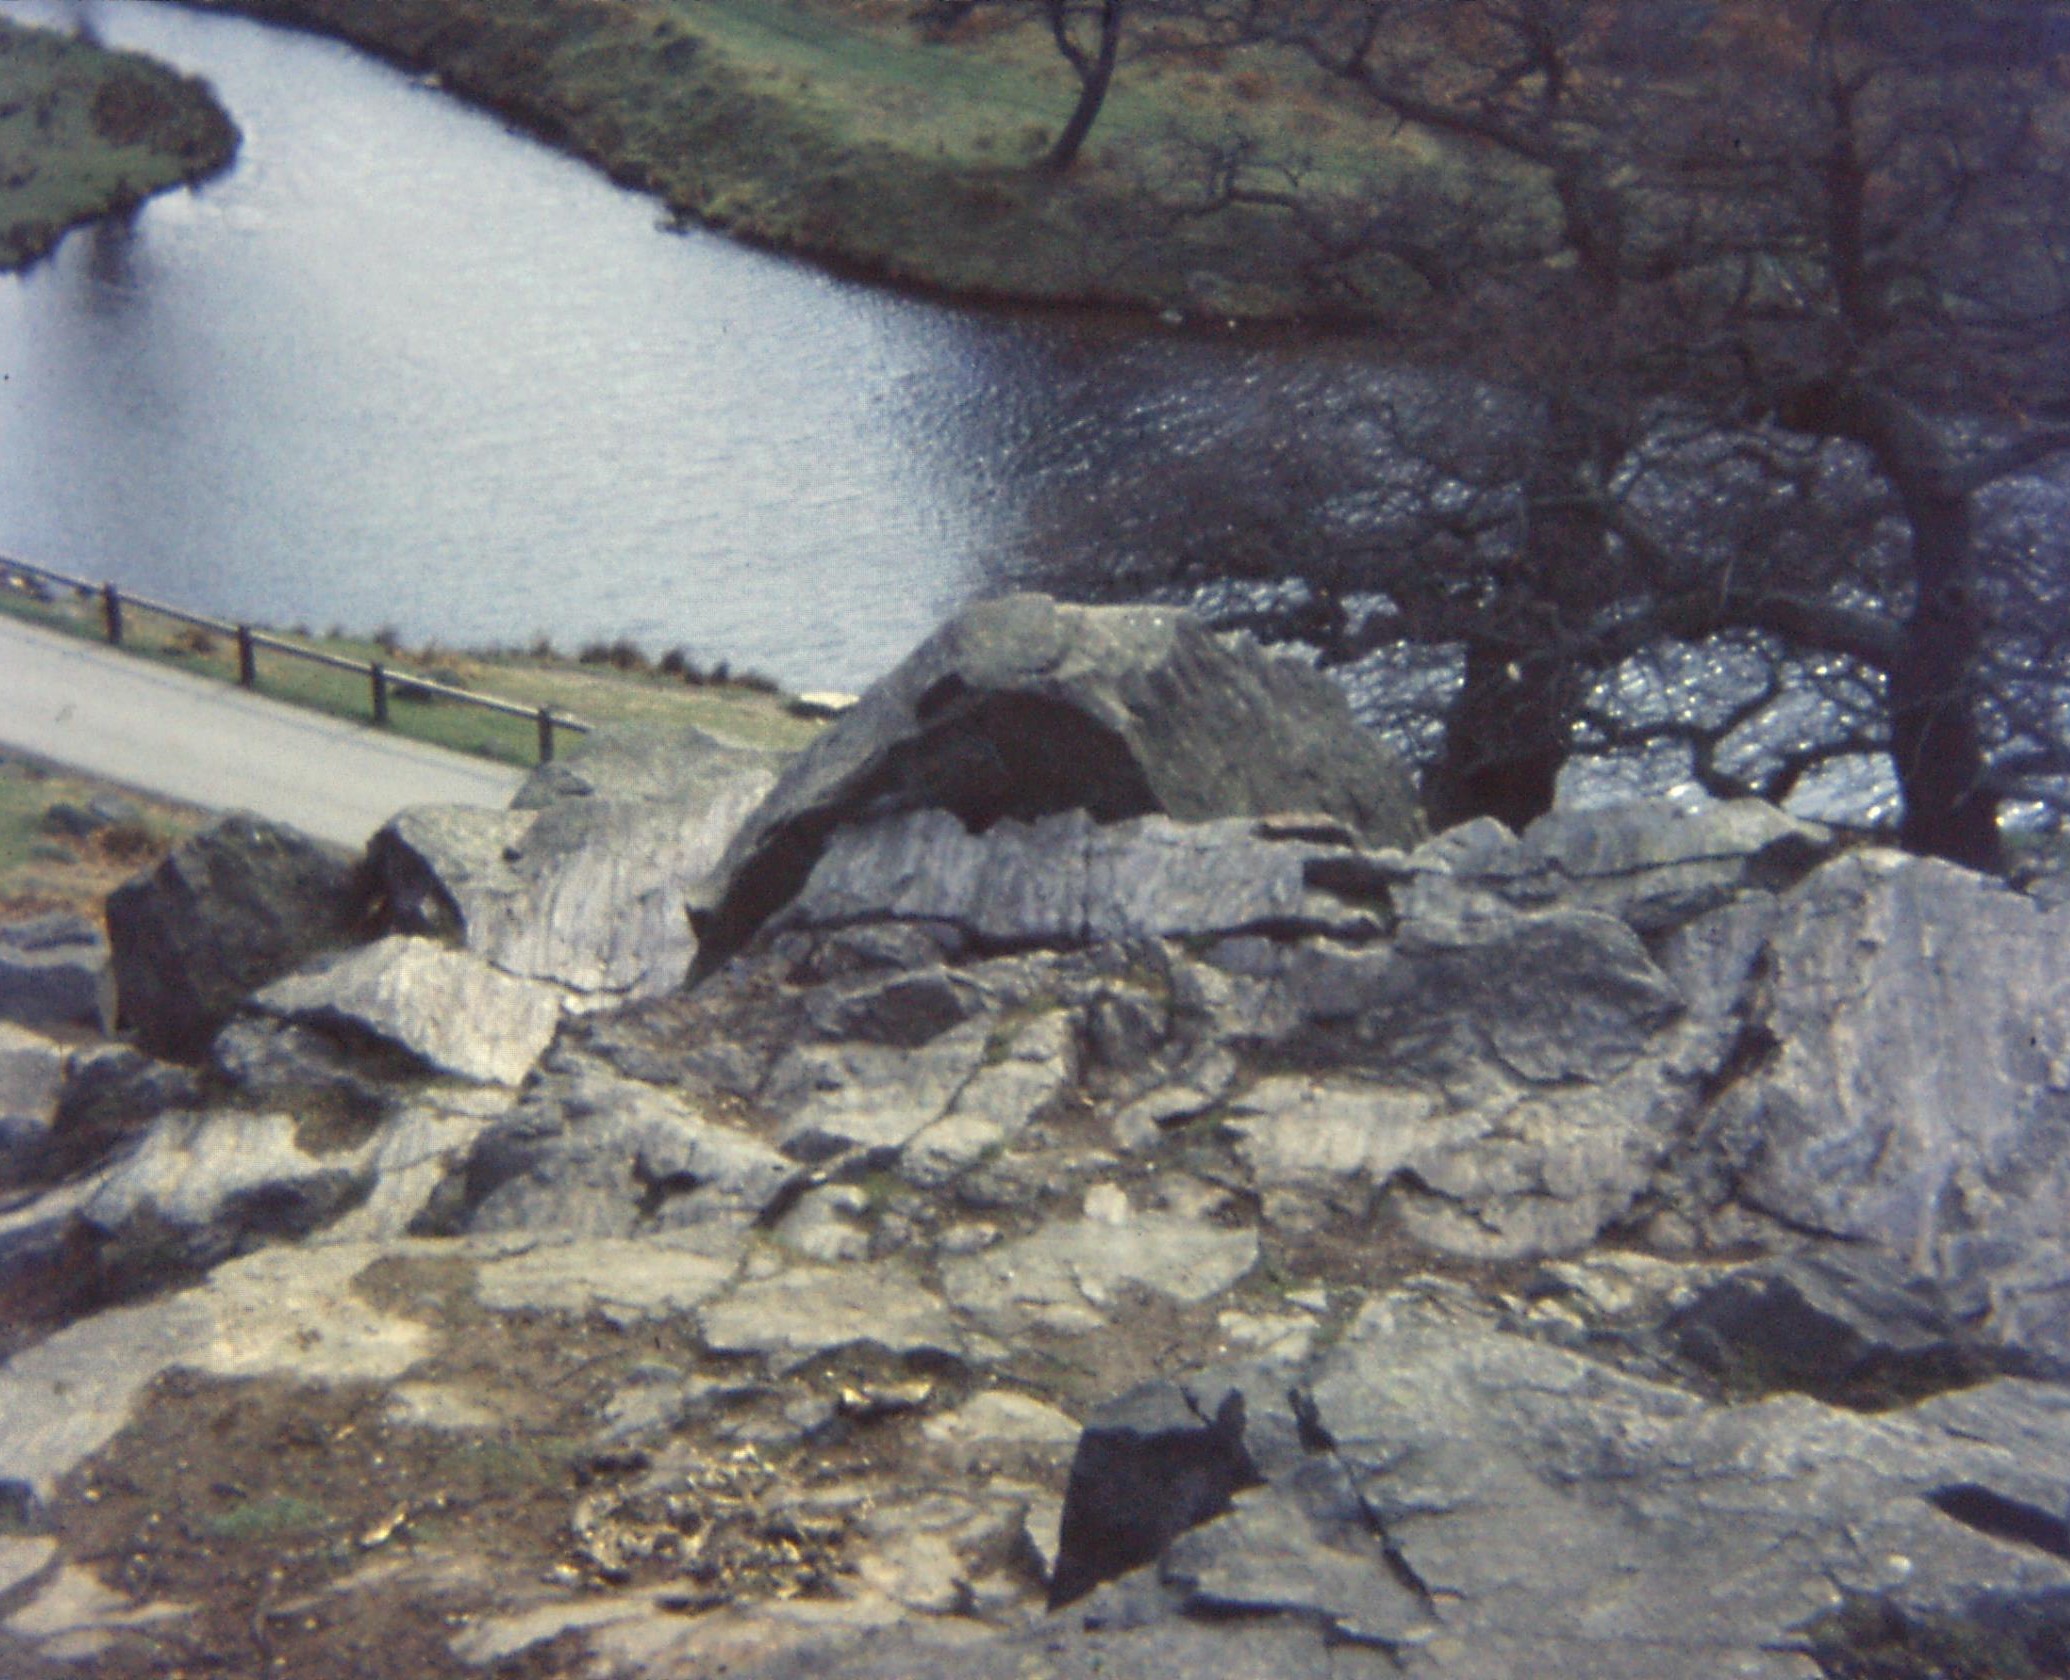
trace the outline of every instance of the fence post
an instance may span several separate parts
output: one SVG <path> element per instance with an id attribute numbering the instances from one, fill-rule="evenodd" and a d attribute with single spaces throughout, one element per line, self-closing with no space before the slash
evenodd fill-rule
<path id="1" fill-rule="evenodd" d="M 373 721 L 376 725 L 384 726 L 389 722 L 387 673 L 380 663 L 372 663 L 369 667 L 371 682 Z"/>
<path id="2" fill-rule="evenodd" d="M 255 649 L 251 626 L 240 624 L 237 628 L 238 668 L 238 680 L 241 686 L 251 689 L 256 687 Z"/>
<path id="3" fill-rule="evenodd" d="M 107 638 L 111 645 L 121 646 L 123 629 L 121 597 L 115 585 L 110 582 L 104 584 L 102 590 L 102 600 Z"/>
<path id="4" fill-rule="evenodd" d="M 542 706 L 537 713 L 539 763 L 543 764 L 552 763 L 554 755 L 554 720 L 549 706 Z"/>

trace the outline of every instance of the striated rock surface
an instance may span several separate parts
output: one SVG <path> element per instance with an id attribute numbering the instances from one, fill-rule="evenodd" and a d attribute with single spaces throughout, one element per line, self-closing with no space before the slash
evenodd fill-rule
<path id="1" fill-rule="evenodd" d="M 100 929 L 83 917 L 65 913 L 52 913 L 0 926 L 0 1022 L 32 1027 L 103 1026 L 109 968 L 108 945 Z"/>
<path id="2" fill-rule="evenodd" d="M 449 939 L 510 975 L 554 982 L 597 1002 L 656 994 L 682 983 L 695 950 L 683 903 L 775 781 L 780 760 L 772 754 L 727 746 L 695 730 L 663 736 L 604 733 L 588 739 L 574 758 L 536 771 L 507 812 L 427 806 L 405 812 L 376 835 L 369 848 L 369 866 L 385 893 L 391 929 Z"/>

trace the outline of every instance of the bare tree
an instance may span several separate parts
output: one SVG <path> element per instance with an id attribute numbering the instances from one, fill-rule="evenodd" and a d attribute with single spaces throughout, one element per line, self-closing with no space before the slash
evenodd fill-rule
<path id="1" fill-rule="evenodd" d="M 1299 47 L 1387 127 L 1422 129 L 1512 191 L 1473 221 L 1396 182 L 1332 202 L 1234 149 L 1213 162 L 1197 213 L 1221 203 L 1277 206 L 1305 236 L 1321 273 L 1382 241 L 1420 294 L 1383 314 L 1385 338 L 1405 359 L 1463 369 L 1519 394 L 1532 414 L 1499 496 L 1476 501 L 1508 523 L 1501 543 L 1454 505 L 1449 565 L 1364 569 L 1395 598 L 1404 635 L 1463 647 L 1464 669 L 1426 795 L 1442 819 L 1487 811 L 1517 823 L 1542 810 L 1601 676 L 1653 641 L 1750 631 L 1875 676 L 1903 806 L 1904 844 L 1971 864 L 1998 864 L 2004 778 L 1990 754 L 2018 731 L 1989 695 L 1988 602 L 1977 537 L 1977 498 L 1992 485 L 2070 450 L 2070 338 L 2070 144 L 2047 57 L 2008 57 L 1992 30 L 1967 29 L 1959 51 L 1932 52 L 1935 29 L 1981 11 L 1983 0 L 1773 0 L 1653 6 L 1642 40 L 1614 0 L 1203 0 L 1222 38 Z M 1701 507 L 1666 516 L 1640 493 L 1649 475 L 1673 474 L 1659 440 L 1676 433 L 1735 454 L 1767 515 L 1728 552 L 1701 538 Z M 1870 477 L 1900 537 L 1805 561 L 1815 499 L 1801 493 L 1806 466 L 1839 458 Z"/>
<path id="2" fill-rule="evenodd" d="M 1038 167 L 1047 173 L 1065 173 L 1076 161 L 1102 110 L 1118 64 L 1125 24 L 1143 0 L 930 0 L 920 11 L 921 24 L 938 38 L 949 36 L 963 19 L 984 8 L 1011 10 L 1038 19 L 1078 83 L 1078 93 L 1071 111 Z"/>

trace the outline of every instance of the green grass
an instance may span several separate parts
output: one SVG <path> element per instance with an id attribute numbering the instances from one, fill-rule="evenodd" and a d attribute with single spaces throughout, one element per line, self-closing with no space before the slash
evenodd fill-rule
<path id="1" fill-rule="evenodd" d="M 324 1528 L 332 1519 L 321 1507 L 298 1497 L 282 1495 L 245 1501 L 202 1518 L 202 1528 L 215 1539 L 243 1542 L 299 1534 Z"/>
<path id="2" fill-rule="evenodd" d="M 1240 138 L 1262 162 L 1258 179 L 1284 184 L 1278 168 L 1296 170 L 1312 203 L 1404 186 L 1483 222 L 1537 213 L 1527 183 L 1488 175 L 1447 143 L 1377 122 L 1304 63 L 1260 50 L 1227 59 L 1139 29 L 1081 164 L 1061 180 L 1031 170 L 1070 109 L 1075 84 L 1053 48 L 1035 28 L 1000 29 L 979 18 L 951 42 L 924 40 L 903 0 L 212 0 L 218 4 L 340 35 L 418 69 L 435 69 L 453 91 L 497 108 L 630 184 L 656 192 L 679 214 L 885 277 L 971 294 L 1040 301 L 1125 303 L 1214 315 L 1287 315 L 1400 301 L 1415 291 L 1405 272 L 1380 257 L 1323 280 L 1303 267 L 1307 248 L 1281 210 L 1240 207 L 1202 216 L 1184 213 L 1198 191 L 1200 146 Z"/>
<path id="3" fill-rule="evenodd" d="M 298 645 L 357 661 L 380 662 L 401 682 L 416 674 L 531 708 L 543 706 L 592 724 L 669 727 L 690 724 L 737 744 L 793 750 L 806 744 L 823 725 L 790 714 L 782 696 L 757 685 L 692 685 L 656 670 L 624 671 L 558 657 L 489 650 L 468 653 L 429 647 L 412 654 L 370 637 L 271 633 Z M 537 723 L 444 699 L 412 700 L 391 691 L 388 728 L 406 737 L 527 767 L 537 761 Z M 372 724 L 371 684 L 367 678 L 262 649 L 256 658 L 258 694 Z M 196 629 L 125 603 L 123 647 L 133 654 L 230 683 L 237 679 L 235 638 Z M 79 599 L 64 591 L 48 601 L 20 589 L 0 589 L 0 611 L 90 640 L 105 640 L 98 598 Z M 556 755 L 574 750 L 581 737 L 557 730 Z"/>
<path id="4" fill-rule="evenodd" d="M 47 252 L 71 225 L 133 206 L 155 191 L 210 175 L 228 164 L 237 149 L 238 133 L 205 85 L 134 54 L 112 52 L 52 33 L 0 21 L 0 269 L 21 268 Z"/>
<path id="5" fill-rule="evenodd" d="M 0 757 L 0 920 L 64 909 L 95 916 L 107 893 L 131 875 L 155 864 L 165 851 L 209 821 L 204 813 L 12 757 Z M 47 820 L 51 807 L 63 803 L 78 805 L 113 791 L 138 810 L 138 819 L 80 839 L 57 834 Z"/>

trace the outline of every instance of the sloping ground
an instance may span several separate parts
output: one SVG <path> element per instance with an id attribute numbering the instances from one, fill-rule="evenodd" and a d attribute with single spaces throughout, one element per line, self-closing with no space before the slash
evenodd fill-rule
<path id="1" fill-rule="evenodd" d="M 493 108 L 675 210 L 737 235 L 898 283 L 1019 301 L 1147 306 L 1213 318 L 1300 315 L 1339 305 L 1349 286 L 1376 300 L 1420 294 L 1420 285 L 1386 252 L 1346 264 L 1328 299 L 1309 290 L 1311 257 L 1281 211 L 1238 204 L 1203 214 L 1217 148 L 1255 144 L 1273 183 L 1283 163 L 1318 192 L 1407 191 L 1428 203 L 1471 203 L 1479 226 L 1535 213 L 1530 185 L 1440 143 L 1367 120 L 1291 55 L 1261 49 L 1226 73 L 1221 53 L 1137 30 L 1087 154 L 1064 179 L 1031 169 L 1070 111 L 1076 84 L 1039 25 L 1007 32 L 981 16 L 945 42 L 929 42 L 906 7 L 760 0 L 652 0 L 606 6 L 575 0 L 211 0 L 265 19 L 331 33 L 416 70 L 434 72 L 451 91 Z"/>
<path id="2" fill-rule="evenodd" d="M 126 209 L 169 186 L 200 181 L 228 166 L 237 149 L 238 133 L 206 85 L 136 54 L 111 52 L 90 43 L 0 21 L 0 199 L 0 269 L 22 268 L 51 249 L 72 225 Z"/>
<path id="3" fill-rule="evenodd" d="M 723 852 L 710 903 L 756 852 L 733 798 L 774 766 L 715 744 L 613 745 L 537 780 L 511 813 L 416 814 L 319 894 L 351 943 L 246 987 L 195 1067 L 14 1041 L 5 1155 L 15 1197 L 0 1226 L 16 1346 L 0 1374 L 0 1467 L 15 1519 L 0 1543 L 0 1668 L 26 1676 L 282 1671 L 303 1675 L 1380 1676 L 2000 1680 L 2061 1672 L 2070 1641 L 2070 1323 L 2065 1314 L 2070 963 L 2048 897 L 1835 838 L 1760 805 L 1556 815 L 1517 838 L 1488 822 L 1390 847 L 1321 812 L 1088 815 L 1068 798 L 971 829 L 949 813 L 991 778 L 1000 701 L 946 710 L 936 684 L 918 709 L 870 699 L 779 779 L 765 810 L 836 798 L 803 883 L 695 987 L 601 961 L 635 905 Z M 187 928 L 183 973 L 230 949 L 205 890 L 284 841 L 225 833 L 190 846 L 127 910 Z M 1063 614 L 1073 651 L 997 658 L 1005 693 L 1105 646 L 1164 642 L 1171 626 Z M 1076 691 L 1138 709 L 1109 726 L 1154 761 L 1176 731 L 1137 728 L 1169 685 L 1108 674 Z M 685 852 L 650 862 L 654 826 L 673 820 Z M 939 671 L 950 632 L 907 672 Z"/>

